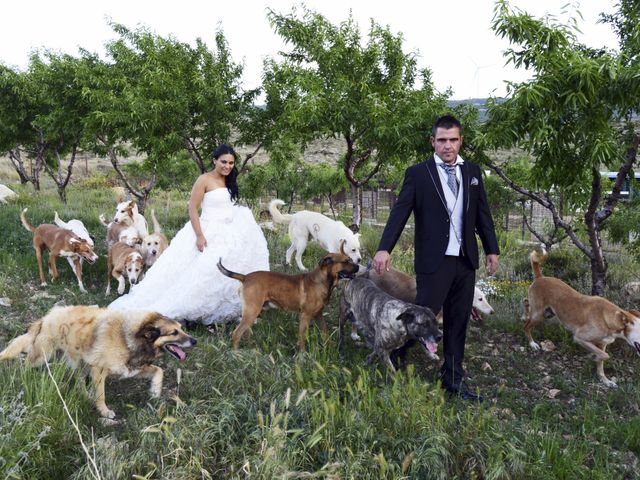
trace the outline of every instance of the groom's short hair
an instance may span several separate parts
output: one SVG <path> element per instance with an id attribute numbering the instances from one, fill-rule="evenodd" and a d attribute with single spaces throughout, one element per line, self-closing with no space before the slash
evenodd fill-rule
<path id="1" fill-rule="evenodd" d="M 461 136 L 462 134 L 462 125 L 458 119 L 451 115 L 445 115 L 438 118 L 435 122 L 432 128 L 432 136 L 435 137 L 438 128 L 449 129 L 454 128 L 458 128 Z"/>

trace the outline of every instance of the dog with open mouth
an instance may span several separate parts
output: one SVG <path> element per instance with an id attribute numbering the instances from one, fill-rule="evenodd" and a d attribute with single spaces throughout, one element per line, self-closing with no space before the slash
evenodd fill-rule
<path id="1" fill-rule="evenodd" d="M 617 387 L 616 383 L 605 376 L 603 362 L 611 357 L 606 352 L 607 346 L 618 338 L 622 338 L 640 354 L 640 312 L 636 310 L 624 310 L 603 297 L 586 295 L 580 293 L 558 278 L 543 276 L 540 265 L 548 257 L 545 251 L 542 255 L 534 251 L 529 254 L 535 279 L 529 288 L 527 298 L 523 299 L 524 312 L 523 317 L 525 334 L 532 350 L 540 350 L 540 345 L 532 338 L 532 329 L 546 320 L 557 316 L 558 321 L 573 334 L 573 340 L 592 354 L 595 361 L 597 374 L 601 382 L 609 387 Z"/>
<path id="2" fill-rule="evenodd" d="M 365 341 L 372 352 L 368 358 L 369 364 L 377 357 L 385 363 L 392 372 L 397 371 L 389 358 L 392 351 L 401 347 L 409 340 L 416 340 L 425 350 L 428 357 L 432 359 L 437 359 L 437 343 L 442 337 L 435 315 L 429 308 L 400 300 L 379 289 L 374 282 L 367 278 L 359 277 L 352 280 L 345 285 L 341 299 L 340 330 L 342 332 L 345 320 L 350 319 L 364 337 Z"/>
<path id="3" fill-rule="evenodd" d="M 12 340 L 0 354 L 0 360 L 14 359 L 25 353 L 28 364 L 35 366 L 44 363 L 57 351 L 63 352 L 68 364 L 74 367 L 82 362 L 90 367 L 90 374 L 94 388 L 95 404 L 101 416 L 110 419 L 115 418 L 115 413 L 105 404 L 105 381 L 108 375 L 123 378 L 139 376 L 151 379 L 151 397 L 160 397 L 163 380 L 163 369 L 151 363 L 163 353 L 168 353 L 180 361 L 186 360 L 185 348 L 193 347 L 198 342 L 182 330 L 180 323 L 154 312 L 140 311 L 119 311 L 90 306 L 53 307 L 47 315 L 31 324 L 26 333 Z"/>

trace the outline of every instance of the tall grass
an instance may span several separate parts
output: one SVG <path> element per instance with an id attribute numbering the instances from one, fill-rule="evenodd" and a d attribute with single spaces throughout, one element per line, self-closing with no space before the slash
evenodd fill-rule
<path id="1" fill-rule="evenodd" d="M 325 312 L 331 329 L 327 338 L 311 327 L 308 353 L 296 352 L 297 317 L 274 309 L 263 313 L 249 335 L 244 335 L 238 352 L 230 351 L 229 337 L 234 325 L 192 329 L 199 342 L 182 367 L 182 380 L 178 386 L 175 361 L 164 357 L 157 361 L 166 370 L 162 399 L 149 399 L 147 382 L 143 379 L 109 380 L 106 387 L 107 402 L 121 421 L 112 427 L 100 423 L 81 371 L 72 371 L 62 362 L 53 362 L 52 373 L 103 478 L 386 478 L 446 479 L 637 478 L 640 449 L 639 386 L 635 370 L 638 360 L 632 350 L 620 342 L 613 344 L 606 371 L 617 378 L 621 388 L 612 391 L 599 386 L 592 362 L 561 327 L 551 324 L 535 332 L 536 338 L 551 340 L 556 348 L 548 352 L 531 352 L 524 348 L 519 306 L 527 283 L 503 277 L 496 294 L 489 299 L 498 313 L 469 330 L 466 364 L 471 386 L 480 388 L 489 401 L 479 406 L 445 398 L 435 379 L 438 365 L 425 359 L 421 351 L 411 351 L 408 371 L 392 375 L 380 364 L 366 365 L 367 351 L 345 338 L 343 349 L 338 348 L 337 290 Z M 81 218 L 96 238 L 98 254 L 104 257 L 103 229 L 97 220 L 98 213 L 111 213 L 115 200 L 101 188 L 70 189 L 68 206 L 58 203 L 54 192 L 46 191 L 31 198 L 26 187 L 17 201 L 0 209 L 0 224 L 5 232 L 0 238 L 0 295 L 10 298 L 13 305 L 0 311 L 0 346 L 25 328 L 27 322 L 42 316 L 54 303 L 107 305 L 104 294 L 106 271 L 104 258 L 92 266 L 85 266 L 89 294 L 81 294 L 66 263 L 60 262 L 61 279 L 57 284 L 40 288 L 30 234 L 19 225 L 18 214 L 27 205 L 32 223 L 51 222 L 56 209 L 63 218 Z M 19 361 L 0 363 L 0 478 L 92 478 L 91 467 L 51 380 L 43 368 L 29 368 Z M 163 193 L 150 201 L 162 225 L 171 235 L 186 222 L 186 195 L 179 192 Z M 284 253 L 289 244 L 284 232 L 267 233 L 273 270 L 295 272 L 297 268 L 284 265 Z M 410 273 L 412 266 L 410 233 L 394 253 L 395 265 Z M 375 249 L 379 232 L 365 228 L 362 239 L 369 254 Z M 310 268 L 323 253 L 312 244 L 303 257 Z M 503 256 L 505 271 L 513 271 L 508 254 Z M 552 399 L 551 389 L 560 390 Z"/>

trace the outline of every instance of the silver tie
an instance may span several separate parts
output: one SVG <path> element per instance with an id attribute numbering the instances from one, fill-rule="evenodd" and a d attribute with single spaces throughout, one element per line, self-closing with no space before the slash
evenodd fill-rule
<path id="1" fill-rule="evenodd" d="M 446 170 L 447 176 L 447 183 L 455 198 L 457 198 L 458 190 L 458 181 L 456 175 L 456 166 L 454 165 L 451 166 L 441 162 L 440 166 Z"/>

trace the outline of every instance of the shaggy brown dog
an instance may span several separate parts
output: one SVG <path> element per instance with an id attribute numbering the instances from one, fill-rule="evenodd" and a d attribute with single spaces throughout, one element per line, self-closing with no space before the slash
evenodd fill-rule
<path id="1" fill-rule="evenodd" d="M 96 407 L 103 417 L 114 418 L 116 414 L 105 405 L 105 380 L 110 374 L 124 378 L 136 376 L 151 378 L 151 396 L 156 397 L 160 396 L 163 379 L 163 369 L 151 364 L 162 352 L 168 352 L 182 362 L 187 357 L 183 349 L 194 346 L 197 342 L 183 331 L 179 323 L 154 312 L 131 311 L 123 312 L 95 307 L 71 306 L 67 307 L 54 307 L 46 316 L 30 325 L 27 333 L 16 338 L 0 353 L 0 360 L 13 359 L 25 352 L 29 364 L 36 365 L 42 364 L 56 351 L 62 351 L 72 367 L 82 361 L 90 367 L 94 390 Z"/>
<path id="2" fill-rule="evenodd" d="M 27 230 L 33 233 L 33 243 L 38 264 L 41 286 L 47 285 L 43 270 L 42 255 L 45 249 L 49 251 L 48 265 L 53 281 L 57 280 L 59 276 L 56 264 L 57 257 L 66 257 L 72 267 L 81 291 L 87 293 L 82 281 L 82 266 L 81 259 L 87 260 L 91 265 L 99 258 L 86 240 L 79 237 L 71 231 L 52 224 L 42 224 L 37 227 L 33 227 L 26 218 L 27 207 L 21 213 L 20 217 L 23 225 Z"/>
<path id="3" fill-rule="evenodd" d="M 261 271 L 254 272 L 244 275 L 230 271 L 223 267 L 221 258 L 217 266 L 223 274 L 242 282 L 240 290 L 240 295 L 242 306 L 242 320 L 232 335 L 232 347 L 236 350 L 244 332 L 254 324 L 265 303 L 269 303 L 279 308 L 294 312 L 299 312 L 299 331 L 298 346 L 300 350 L 304 350 L 306 333 L 310 322 L 313 318 L 318 318 L 321 328 L 326 332 L 326 324 L 322 316 L 322 310 L 329 300 L 332 290 L 340 278 L 352 278 L 360 268 L 344 253 L 333 253 L 325 256 L 320 262 L 318 267 L 307 274 L 289 275 L 277 272 Z"/>
<path id="4" fill-rule="evenodd" d="M 603 362 L 609 358 L 605 348 L 617 338 L 623 338 L 640 353 L 640 312 L 634 310 L 626 311 L 602 297 L 584 295 L 578 292 L 562 281 L 556 278 L 543 276 L 539 264 L 547 258 L 546 254 L 540 255 L 534 251 L 529 255 L 535 279 L 528 291 L 528 298 L 523 299 L 524 309 L 525 333 L 532 349 L 539 350 L 540 346 L 533 340 L 531 332 L 533 327 L 552 317 L 556 316 L 562 325 L 573 333 L 574 341 L 585 348 L 594 355 L 598 377 L 606 386 L 615 387 L 615 383 L 607 378 L 603 369 Z"/>

